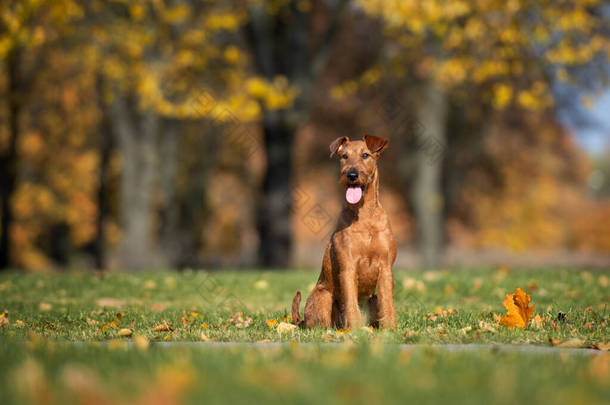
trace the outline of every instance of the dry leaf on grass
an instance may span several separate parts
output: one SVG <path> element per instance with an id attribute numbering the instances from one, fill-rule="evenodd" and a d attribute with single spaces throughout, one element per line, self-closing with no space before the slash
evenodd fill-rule
<path id="1" fill-rule="evenodd" d="M 280 322 L 277 327 L 278 334 L 281 335 L 290 332 L 294 331 L 297 327 L 296 325 L 290 323 L 284 322 Z"/>
<path id="2" fill-rule="evenodd" d="M 524 291 L 517 287 L 514 294 L 507 294 L 503 304 L 507 311 L 507 315 L 503 316 L 500 321 L 500 324 L 509 327 L 516 327 L 525 328 L 529 322 L 533 314 L 534 306 L 529 306 L 530 300 L 530 296 L 525 293 Z"/>
<path id="3" fill-rule="evenodd" d="M 472 330 L 472 326 L 469 326 L 459 329 L 459 332 L 465 335 L 468 332 Z"/>
<path id="4" fill-rule="evenodd" d="M 266 323 L 269 329 L 273 329 L 274 328 L 278 325 L 278 321 L 274 319 L 268 319 L 267 318 Z"/>
<path id="5" fill-rule="evenodd" d="M 159 324 L 157 325 L 152 328 L 153 331 L 173 331 L 173 328 L 170 327 L 167 323 L 168 322 L 163 322 L 165 323 Z"/>
<path id="6" fill-rule="evenodd" d="M 52 307 L 50 304 L 43 302 L 42 301 L 39 305 L 39 309 L 42 311 L 50 311 Z"/>
<path id="7" fill-rule="evenodd" d="M 578 348 L 583 347 L 584 341 L 580 339 L 576 338 L 569 339 L 567 340 L 557 339 L 551 338 L 550 340 L 553 346 L 564 348 Z"/>
<path id="8" fill-rule="evenodd" d="M 132 335 L 133 334 L 133 330 L 127 328 L 123 328 L 118 331 L 118 336 L 120 336 L 127 337 Z"/>
<path id="9" fill-rule="evenodd" d="M 153 304 L 151 308 L 154 311 L 161 311 L 165 310 L 166 306 L 162 304 Z"/>
<path id="10" fill-rule="evenodd" d="M 372 326 L 363 326 L 360 328 L 363 332 L 364 331 L 368 333 L 373 334 L 374 330 Z"/>
<path id="11" fill-rule="evenodd" d="M 0 317 L 0 327 L 6 325 L 10 324 L 9 323 L 9 319 L 6 317 Z"/>
<path id="12" fill-rule="evenodd" d="M 200 335 L 200 341 L 205 342 L 213 342 L 217 340 L 215 339 L 209 338 L 206 334 L 202 331 Z"/>
<path id="13" fill-rule="evenodd" d="M 343 328 L 336 331 L 336 335 L 339 337 L 343 335 L 343 334 L 347 334 L 351 333 L 351 329 L 345 328 Z"/>
<path id="14" fill-rule="evenodd" d="M 497 331 L 492 325 L 486 322 L 480 321 L 479 322 L 479 330 L 482 332 L 496 333 Z"/>
<path id="15" fill-rule="evenodd" d="M 235 312 L 237 313 L 233 313 L 231 322 L 232 321 L 235 326 L 239 328 L 247 328 L 251 325 L 253 321 L 251 317 L 248 317 L 244 318 L 244 316 L 242 312 Z"/>
<path id="16" fill-rule="evenodd" d="M 595 344 L 595 348 L 602 351 L 610 351 L 610 342 L 598 342 Z"/>
<path id="17" fill-rule="evenodd" d="M 425 320 L 435 321 L 439 318 L 447 317 L 458 313 L 458 309 L 452 309 L 450 308 L 446 310 L 443 310 L 442 307 L 438 306 L 434 308 L 434 312 L 426 314 L 424 317 Z"/>

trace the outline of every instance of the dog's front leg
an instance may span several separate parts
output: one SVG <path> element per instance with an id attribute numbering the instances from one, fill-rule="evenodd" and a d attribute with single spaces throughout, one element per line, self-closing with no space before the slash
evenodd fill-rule
<path id="1" fill-rule="evenodd" d="M 358 303 L 358 292 L 357 277 L 355 267 L 351 265 L 342 268 L 340 273 L 341 291 L 344 310 L 345 328 L 356 328 L 362 326 L 362 318 Z"/>
<path id="2" fill-rule="evenodd" d="M 382 267 L 379 275 L 377 288 L 378 292 L 379 324 L 381 328 L 387 329 L 396 328 L 396 314 L 394 304 L 393 289 L 394 291 L 394 282 L 391 264 L 387 264 Z"/>

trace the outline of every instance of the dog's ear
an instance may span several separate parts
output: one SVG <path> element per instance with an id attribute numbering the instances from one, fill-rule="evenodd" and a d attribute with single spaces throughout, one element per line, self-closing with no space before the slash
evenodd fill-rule
<path id="1" fill-rule="evenodd" d="M 370 135 L 365 135 L 364 140 L 368 148 L 372 153 L 379 154 L 388 146 L 389 142 L 387 139 L 382 138 Z"/>
<path id="2" fill-rule="evenodd" d="M 338 138 L 330 144 L 330 157 L 337 155 L 337 153 L 345 143 L 349 141 L 349 139 L 347 136 L 343 136 Z"/>

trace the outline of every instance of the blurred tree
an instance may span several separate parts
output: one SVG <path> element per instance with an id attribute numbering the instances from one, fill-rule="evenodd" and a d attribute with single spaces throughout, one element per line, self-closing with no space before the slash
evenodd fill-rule
<path id="1" fill-rule="evenodd" d="M 12 227 L 14 218 L 13 199 L 17 183 L 19 138 L 22 134 L 21 115 L 29 100 L 29 96 L 44 63 L 49 48 L 71 28 L 71 24 L 82 17 L 82 11 L 77 2 L 69 0 L 38 1 L 34 0 L 15 1 L 11 0 L 1 0 L 0 5 L 0 61 L 6 77 L 5 87 L 7 111 L 8 133 L 0 148 L 0 215 L 1 219 L 0 234 L 0 269 L 6 268 L 12 261 Z"/>
<path id="2" fill-rule="evenodd" d="M 259 204 L 258 223 L 260 242 L 260 261 L 266 267 L 286 267 L 290 264 L 292 245 L 292 167 L 295 132 L 309 117 L 315 80 L 327 65 L 336 34 L 349 0 L 338 0 L 314 2 L 310 0 L 278 0 L 256 1 L 246 1 L 246 15 L 245 34 L 253 63 L 260 80 L 251 82 L 250 93 L 258 97 L 261 106 L 264 143 L 266 154 L 266 168 L 263 181 L 263 194 Z M 321 27 L 320 20 L 327 21 Z M 319 10 L 314 9 L 314 5 L 319 6 Z"/>
<path id="3" fill-rule="evenodd" d="M 94 1 L 88 7 L 88 29 L 93 35 L 91 43 L 103 77 L 102 100 L 106 105 L 112 128 L 106 129 L 115 135 L 122 159 L 120 202 L 120 210 L 122 233 L 122 265 L 129 269 L 139 269 L 175 265 L 177 258 L 171 259 L 157 245 L 173 238 L 167 233 L 176 227 L 166 223 L 177 217 L 163 214 L 163 237 L 157 239 L 156 191 L 161 188 L 161 204 L 172 209 L 173 191 L 177 160 L 176 152 L 180 136 L 180 123 L 176 120 L 203 119 L 226 122 L 231 114 L 244 118 L 255 116 L 245 97 L 232 97 L 231 87 L 242 83 L 240 52 L 227 40 L 239 27 L 239 16 L 235 12 L 214 3 L 182 0 L 150 1 L 127 0 L 114 3 Z M 230 95 L 226 99 L 213 97 L 217 88 Z"/>
<path id="4" fill-rule="evenodd" d="M 472 2 L 435 0 L 423 2 L 411 0 L 360 0 L 360 4 L 368 13 L 383 17 L 390 40 L 403 51 L 391 54 L 392 61 L 387 65 L 406 73 L 402 67 L 409 66 L 420 90 L 417 105 L 417 120 L 422 129 L 414 136 L 422 138 L 416 150 L 415 178 L 411 192 L 416 219 L 423 267 L 436 267 L 440 262 L 444 230 L 443 212 L 445 203 L 442 186 L 442 169 L 445 159 L 432 159 L 426 145 L 433 144 L 443 145 L 446 153 L 450 113 L 446 113 L 451 98 L 460 100 L 467 105 L 473 93 L 480 95 L 483 102 L 498 109 L 514 106 L 530 110 L 540 110 L 552 107 L 554 102 L 552 84 L 557 80 L 576 80 L 578 71 L 585 67 L 603 81 L 607 76 L 607 58 L 610 41 L 607 34 L 608 20 L 603 3 L 596 0 L 555 2 L 483 1 Z"/>

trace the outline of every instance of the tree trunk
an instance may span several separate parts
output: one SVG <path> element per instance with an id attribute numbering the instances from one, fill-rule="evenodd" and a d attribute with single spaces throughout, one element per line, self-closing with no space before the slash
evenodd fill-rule
<path id="1" fill-rule="evenodd" d="M 247 6 L 248 18 L 245 33 L 257 73 L 270 81 L 279 75 L 286 78 L 292 86 L 299 87 L 298 95 L 290 108 L 269 111 L 263 106 L 263 129 L 267 160 L 267 168 L 263 184 L 263 194 L 258 211 L 258 226 L 260 241 L 259 249 L 261 264 L 266 267 L 285 268 L 290 265 L 292 244 L 291 214 L 292 182 L 291 156 L 296 130 L 308 119 L 315 79 L 328 64 L 331 47 L 338 31 L 342 14 L 346 10 L 349 0 L 339 0 L 326 5 L 329 23 L 317 42 L 312 47 L 312 12 L 301 8 L 298 1 L 293 0 L 286 3 L 283 10 L 277 13 L 269 13 L 264 2 L 252 2 Z"/>
<path id="2" fill-rule="evenodd" d="M 418 118 L 421 128 L 417 135 L 416 160 L 415 178 L 413 182 L 411 195 L 413 200 L 414 215 L 417 226 L 417 236 L 421 260 L 421 266 L 425 268 L 434 268 L 441 264 L 444 239 L 442 172 L 444 152 L 446 147 L 446 138 L 448 105 L 447 96 L 431 84 L 426 84 L 423 89 L 421 99 L 418 105 Z"/>
<path id="3" fill-rule="evenodd" d="M 131 108 L 136 102 L 131 99 L 129 103 L 117 95 L 112 107 L 113 113 L 113 120 L 123 161 L 121 181 L 121 191 L 120 214 L 123 234 L 122 243 L 122 265 L 129 270 L 141 270 L 156 265 L 153 237 L 153 187 L 156 165 L 156 147 L 159 117 L 153 112 L 139 112 Z"/>
<path id="4" fill-rule="evenodd" d="M 164 267 L 175 268 L 179 265 L 184 236 L 180 224 L 180 219 L 181 205 L 178 199 L 176 186 L 179 155 L 180 125 L 179 121 L 172 119 L 165 119 L 162 123 L 162 131 L 160 135 L 159 143 L 160 151 L 163 151 L 163 165 L 160 165 L 159 182 L 161 210 L 160 211 L 160 228 L 159 245 Z M 191 222 L 190 226 L 195 226 Z"/>
<path id="5" fill-rule="evenodd" d="M 0 156 L 0 215 L 1 219 L 0 238 L 0 269 L 6 269 L 11 263 L 12 244 L 11 231 L 14 216 L 11 201 L 16 187 L 17 169 L 17 139 L 20 134 L 19 121 L 19 117 L 22 105 L 22 95 L 20 72 L 20 50 L 14 50 L 7 56 L 8 108 L 9 136 L 7 147 Z"/>
<path id="6" fill-rule="evenodd" d="M 106 235 L 104 225 L 108 215 L 109 207 L 107 195 L 108 195 L 107 182 L 108 184 L 110 158 L 114 145 L 114 136 L 109 108 L 104 101 L 103 94 L 104 90 L 101 76 L 97 81 L 98 104 L 101 111 L 101 119 L 98 136 L 98 150 L 100 157 L 98 173 L 98 188 L 97 195 L 98 215 L 96 223 L 97 230 L 94 245 L 94 260 L 96 269 L 102 270 L 106 268 Z"/>
<path id="7" fill-rule="evenodd" d="M 292 178 L 292 169 L 291 158 L 295 129 L 288 123 L 284 111 L 266 111 L 264 119 L 264 143 L 267 155 L 267 165 L 263 185 L 263 194 L 259 208 L 258 225 L 260 240 L 260 261 L 264 267 L 286 268 L 290 265 L 292 246 L 291 222 L 292 200 L 291 190 Z"/>

